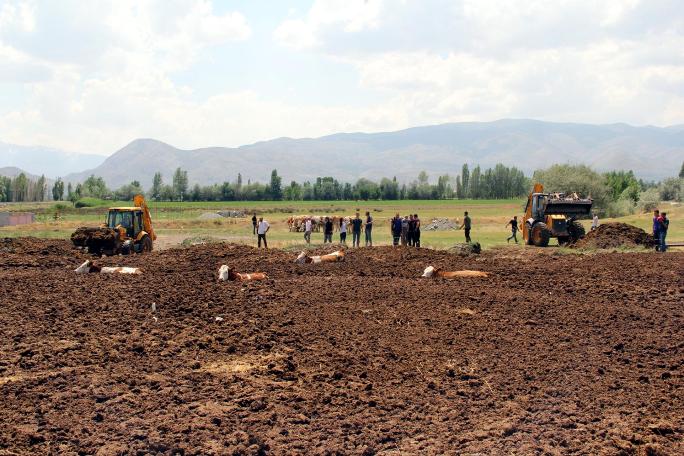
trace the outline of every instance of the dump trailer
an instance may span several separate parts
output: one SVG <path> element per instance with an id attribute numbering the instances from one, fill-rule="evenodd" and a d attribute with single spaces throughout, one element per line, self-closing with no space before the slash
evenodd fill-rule
<path id="1" fill-rule="evenodd" d="M 591 198 L 582 198 L 576 193 L 544 193 L 544 189 L 542 184 L 537 183 L 529 195 L 525 211 L 525 222 L 523 226 L 523 238 L 528 244 L 543 247 L 548 246 L 550 238 L 557 238 L 560 246 L 580 240 L 585 234 L 585 230 L 578 218 L 590 215 L 593 202 Z"/>
<path id="2" fill-rule="evenodd" d="M 148 207 L 142 195 L 136 195 L 133 200 L 134 206 L 130 207 L 119 207 L 109 208 L 105 222 L 100 227 L 80 227 L 70 236 L 74 245 L 96 255 L 109 255 L 152 252 L 156 235 L 152 226 L 152 221 Z"/>

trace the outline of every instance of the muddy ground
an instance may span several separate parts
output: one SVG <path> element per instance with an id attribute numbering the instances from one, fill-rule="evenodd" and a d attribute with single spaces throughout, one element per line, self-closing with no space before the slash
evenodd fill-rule
<path id="1" fill-rule="evenodd" d="M 380 248 L 349 251 L 345 264 L 295 265 L 295 252 L 263 251 L 236 245 L 207 245 L 137 256 L 104 259 L 102 263 L 143 267 L 143 276 L 93 274 L 76 275 L 71 271 L 85 258 L 63 241 L 0 241 L 0 454 L 668 454 L 684 454 L 684 253 L 618 253 L 560 255 L 548 249 L 501 250 L 467 258 L 439 251 Z M 467 268 L 492 272 L 490 279 L 420 279 L 427 264 L 453 270 Z M 243 272 L 265 271 L 271 279 L 247 285 L 217 282 L 217 268 L 226 263 Z"/>

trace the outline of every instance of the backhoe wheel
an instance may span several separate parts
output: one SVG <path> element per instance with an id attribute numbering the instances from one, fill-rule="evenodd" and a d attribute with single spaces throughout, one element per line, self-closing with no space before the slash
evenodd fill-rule
<path id="1" fill-rule="evenodd" d="M 526 244 L 529 245 L 533 245 L 532 231 L 533 227 L 530 223 L 526 223 L 527 233 L 528 233 L 527 236 Z"/>
<path id="2" fill-rule="evenodd" d="M 141 240 L 141 253 L 148 253 L 152 251 L 153 249 L 153 242 L 149 235 L 145 235 Z"/>
<path id="3" fill-rule="evenodd" d="M 572 242 L 575 242 L 581 239 L 585 236 L 585 229 L 583 225 L 578 221 L 574 221 L 568 226 L 568 230 Z"/>
<path id="4" fill-rule="evenodd" d="M 531 238 L 534 245 L 540 247 L 544 247 L 548 246 L 551 235 L 551 231 L 550 231 L 545 223 L 540 222 L 534 225 L 531 232 Z"/>
<path id="5" fill-rule="evenodd" d="M 569 244 L 570 244 L 571 237 L 567 236 L 559 236 L 558 238 L 558 242 L 559 246 L 565 246 Z"/>

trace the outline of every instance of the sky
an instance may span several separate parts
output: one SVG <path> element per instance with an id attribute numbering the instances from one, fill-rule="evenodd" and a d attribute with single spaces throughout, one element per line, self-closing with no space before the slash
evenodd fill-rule
<path id="1" fill-rule="evenodd" d="M 534 118 L 539 120 L 664 126 L 684 123 L 684 8 L 679 0 L 346 0 L 280 1 L 139 0 L 0 0 L 0 142 L 57 147 L 69 151 L 109 155 L 136 138 L 153 138 L 187 149 L 211 146 L 236 146 L 279 137 L 315 137 L 338 132 L 396 130 L 413 126 L 463 121 L 489 121 L 504 118 Z"/>

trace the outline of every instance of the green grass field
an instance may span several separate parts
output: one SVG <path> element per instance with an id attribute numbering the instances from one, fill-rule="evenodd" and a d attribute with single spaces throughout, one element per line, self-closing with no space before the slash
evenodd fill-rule
<path id="1" fill-rule="evenodd" d="M 269 221 L 272 227 L 268 237 L 273 247 L 291 247 L 303 244 L 303 234 L 289 232 L 286 221 L 291 214 L 334 215 L 352 215 L 357 212 L 371 211 L 375 219 L 374 240 L 375 245 L 390 244 L 389 221 L 396 212 L 401 214 L 418 213 L 422 221 L 422 246 L 436 248 L 447 248 L 464 240 L 463 232 L 458 230 L 442 231 L 428 231 L 424 228 L 435 218 L 446 218 L 462 221 L 464 211 L 469 211 L 473 222 L 472 238 L 486 248 L 505 245 L 510 231 L 505 225 L 514 214 L 522 218 L 525 200 L 521 199 L 506 200 L 439 200 L 417 201 L 314 201 L 296 202 L 288 201 L 266 202 L 151 202 L 150 207 L 155 228 L 159 236 L 158 245 L 163 248 L 181 243 L 185 239 L 205 236 L 243 243 L 255 243 L 250 219 L 252 211 Z M 7 205 L 0 210 L 27 211 L 36 212 L 37 223 L 25 226 L 0 228 L 0 237 L 34 236 L 49 238 L 68 238 L 76 227 L 86 225 L 97 225 L 104 220 L 108 207 L 128 206 L 131 202 L 121 201 L 95 202 L 98 206 L 78 209 L 71 208 L 69 203 L 64 210 L 56 210 L 56 203 L 39 203 L 15 205 Z M 661 205 L 668 210 L 671 221 L 669 242 L 684 241 L 684 225 L 680 222 L 684 215 L 684 206 L 667 204 Z M 240 219 L 223 218 L 212 220 L 201 220 L 200 215 L 219 210 L 241 210 L 247 212 L 247 217 Z M 616 219 L 650 231 L 651 214 L 641 214 Z M 321 244 L 322 233 L 313 233 L 312 244 Z M 339 239 L 336 232 L 333 239 Z M 584 221 L 588 229 L 589 222 Z"/>

